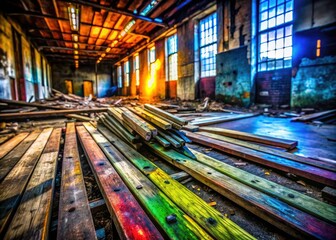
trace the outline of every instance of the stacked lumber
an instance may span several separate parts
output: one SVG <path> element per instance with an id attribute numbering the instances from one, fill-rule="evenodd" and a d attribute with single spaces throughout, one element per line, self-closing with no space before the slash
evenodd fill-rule
<path id="1" fill-rule="evenodd" d="M 191 142 L 180 129 L 188 122 L 184 120 L 158 108 L 149 104 L 145 104 L 144 108 L 136 107 L 115 107 L 109 108 L 107 112 L 100 115 L 99 122 L 103 124 L 117 136 L 137 149 L 141 146 L 141 141 L 152 141 L 157 142 L 165 148 L 169 148 L 171 147 L 188 156 L 194 158 L 193 154 L 190 151 L 184 144 Z"/>
<path id="2" fill-rule="evenodd" d="M 336 114 L 336 109 L 332 109 L 332 110 L 325 111 L 309 114 L 307 114 L 302 116 L 296 117 L 291 119 L 291 121 L 298 121 L 302 122 L 317 121 L 325 122 L 327 120 L 332 119 L 332 122 L 335 122 Z"/>

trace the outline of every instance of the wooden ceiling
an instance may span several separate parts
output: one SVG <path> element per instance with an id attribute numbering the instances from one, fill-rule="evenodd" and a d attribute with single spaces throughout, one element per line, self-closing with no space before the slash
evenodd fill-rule
<path id="1" fill-rule="evenodd" d="M 106 54 L 102 61 L 115 62 L 130 53 L 136 46 L 141 45 L 147 42 L 153 34 L 164 30 L 172 26 L 180 19 L 187 16 L 192 11 L 196 11 L 212 1 L 184 0 L 69 0 L 1 0 L 1 5 L 4 13 L 17 21 L 22 27 L 33 43 L 47 58 L 49 62 L 55 62 L 74 61 L 74 53 L 76 42 L 73 37 L 74 34 L 78 35 L 78 53 L 79 63 L 88 62 L 95 63 L 104 52 Z M 75 6 L 80 10 L 79 17 L 79 31 L 72 31 L 69 18 L 68 6 Z M 121 38 L 117 37 L 131 19 L 136 21 L 130 32 Z M 140 15 L 148 4 L 153 2 L 157 3 L 153 9 L 145 15 Z M 106 52 L 116 38 L 119 40 L 110 51 Z"/>

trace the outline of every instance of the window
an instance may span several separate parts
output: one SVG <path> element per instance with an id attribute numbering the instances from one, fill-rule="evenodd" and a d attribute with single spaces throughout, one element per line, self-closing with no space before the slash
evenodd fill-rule
<path id="1" fill-rule="evenodd" d="M 129 61 L 126 61 L 124 64 L 124 76 L 125 86 L 128 87 L 129 87 L 130 78 L 129 77 Z"/>
<path id="2" fill-rule="evenodd" d="M 316 57 L 320 57 L 321 53 L 321 41 L 322 40 L 318 39 L 316 45 Z"/>
<path id="3" fill-rule="evenodd" d="M 259 7 L 259 25 L 258 50 L 259 48 L 258 57 L 258 71 L 265 71 L 292 67 L 292 32 L 293 10 L 293 0 L 260 0 Z"/>
<path id="4" fill-rule="evenodd" d="M 167 39 L 167 44 L 168 62 L 168 79 L 169 81 L 178 79 L 177 68 L 177 34 L 174 34 Z"/>
<path id="5" fill-rule="evenodd" d="M 216 75 L 216 65 L 217 43 L 217 15 L 218 14 L 214 13 L 200 20 L 200 55 L 201 73 L 201 77 L 207 77 Z"/>
<path id="6" fill-rule="evenodd" d="M 118 88 L 122 88 L 122 71 L 121 66 L 118 66 L 117 69 L 117 82 Z"/>
<path id="7" fill-rule="evenodd" d="M 152 84 L 154 81 L 156 72 L 154 71 L 156 71 L 155 66 L 156 57 L 155 50 L 155 46 L 154 46 L 149 49 L 149 59 L 150 73 L 150 77 Z"/>
<path id="8" fill-rule="evenodd" d="M 134 56 L 134 68 L 136 80 L 136 86 L 139 86 L 140 84 L 140 68 L 139 55 L 137 54 L 135 55 Z"/>

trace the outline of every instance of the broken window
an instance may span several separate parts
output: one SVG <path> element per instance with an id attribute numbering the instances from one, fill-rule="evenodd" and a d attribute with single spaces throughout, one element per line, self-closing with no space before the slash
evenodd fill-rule
<path id="1" fill-rule="evenodd" d="M 122 71 L 121 66 L 118 66 L 117 69 L 117 80 L 118 88 L 122 88 Z"/>
<path id="2" fill-rule="evenodd" d="M 217 16 L 216 12 L 200 20 L 200 35 L 199 33 L 200 39 L 200 55 L 201 73 L 201 77 L 207 77 L 216 75 L 216 65 L 217 43 Z"/>
<path id="3" fill-rule="evenodd" d="M 171 36 L 167 39 L 168 66 L 168 79 L 169 81 L 178 79 L 177 66 L 177 34 L 175 34 Z"/>
<path id="4" fill-rule="evenodd" d="M 137 54 L 135 55 L 134 56 L 134 67 L 136 82 L 136 86 L 139 86 L 140 84 L 140 68 L 139 55 Z"/>
<path id="5" fill-rule="evenodd" d="M 258 48 L 258 71 L 265 71 L 292 67 L 292 38 L 293 4 L 293 0 L 260 0 L 259 5 L 259 22 L 258 29 L 259 27 Z"/>

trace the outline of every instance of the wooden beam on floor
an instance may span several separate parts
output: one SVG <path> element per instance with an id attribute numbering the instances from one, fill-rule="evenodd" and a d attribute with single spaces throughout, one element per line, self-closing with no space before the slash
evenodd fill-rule
<path id="1" fill-rule="evenodd" d="M 199 126 L 204 126 L 221 123 L 231 121 L 247 118 L 254 117 L 259 115 L 259 113 L 248 113 L 246 114 L 232 115 L 226 114 L 220 117 L 214 117 L 202 119 L 203 118 L 192 120 L 194 121 L 190 122 L 191 124 Z"/>
<path id="2" fill-rule="evenodd" d="M 250 173 L 215 159 L 197 151 L 191 150 L 197 157 L 197 161 L 215 169 L 220 172 L 240 182 L 260 191 L 277 198 L 301 210 L 318 217 L 328 222 L 336 224 L 336 207 L 323 202 L 281 185 Z"/>
<path id="3" fill-rule="evenodd" d="M 88 201 L 84 183 L 78 150 L 76 132 L 74 123 L 68 123 L 67 125 L 64 148 L 62 171 L 62 177 L 60 195 L 58 219 L 57 240 L 69 239 L 96 239 L 95 229 Z"/>
<path id="4" fill-rule="evenodd" d="M 230 143 L 248 148 L 269 154 L 284 158 L 305 164 L 306 164 L 331 171 L 336 172 L 336 164 L 315 160 L 297 155 L 293 154 L 294 153 L 285 152 L 267 147 L 262 146 L 244 141 L 239 140 L 232 138 L 206 132 L 200 132 L 196 133 L 207 137 L 225 142 Z"/>
<path id="5" fill-rule="evenodd" d="M 144 106 L 146 110 L 148 110 L 152 113 L 154 113 L 154 115 L 158 116 L 163 119 L 167 119 L 177 124 L 182 126 L 187 124 L 188 122 L 183 119 L 165 111 L 158 108 L 149 104 L 145 104 Z"/>
<path id="6" fill-rule="evenodd" d="M 260 152 L 255 150 L 225 142 L 225 144 L 221 141 L 214 139 L 198 134 L 187 132 L 187 136 L 194 142 L 199 143 L 205 146 L 211 147 L 226 153 L 252 161 L 266 166 L 286 172 L 292 173 L 319 183 L 334 187 L 336 186 L 336 173 L 327 170 L 304 164 L 276 156 L 265 153 Z"/>
<path id="7" fill-rule="evenodd" d="M 31 177 L 24 193 L 20 204 L 6 233 L 5 239 L 48 239 L 50 219 L 52 208 L 52 202 L 55 183 L 55 180 L 57 161 L 59 151 L 61 134 L 62 128 L 54 129 Z"/>
<path id="8" fill-rule="evenodd" d="M 21 106 L 36 107 L 40 109 L 46 109 L 63 110 L 67 108 L 65 108 L 59 107 L 46 105 L 37 103 L 32 103 L 21 101 L 12 100 L 4 99 L 0 99 L 0 103 L 7 103 L 9 105 L 17 106 Z"/>
<path id="9" fill-rule="evenodd" d="M 69 114 L 74 114 L 89 113 L 93 113 L 106 112 L 108 108 L 93 108 L 89 109 L 84 109 L 64 110 L 42 111 L 37 112 L 21 113 L 1 114 L 0 113 L 0 118 L 3 120 L 24 119 L 27 118 L 29 119 L 34 118 L 45 118 L 52 117 L 65 116 Z"/>
<path id="10" fill-rule="evenodd" d="M 200 127 L 199 129 L 200 131 L 212 133 L 229 137 L 237 139 L 260 143 L 272 146 L 283 148 L 290 150 L 295 148 L 298 144 L 298 141 L 277 138 L 273 137 L 254 134 L 249 133 L 240 131 L 233 130 L 220 128 L 210 127 Z"/>
<path id="11" fill-rule="evenodd" d="M 212 239 L 201 227 L 183 212 L 162 192 L 143 174 L 122 155 L 120 151 L 115 148 L 108 140 L 107 136 L 111 136 L 110 133 L 106 128 L 98 130 L 108 135 L 104 136 L 88 125 L 86 123 L 85 126 L 89 131 L 105 153 L 108 158 L 138 200 L 155 221 L 165 234 L 167 239 L 197 239 L 201 238 L 208 239 Z M 151 171 L 151 168 L 145 167 L 147 171 Z"/>
<path id="12" fill-rule="evenodd" d="M 291 206 L 277 199 L 243 184 L 219 172 L 213 168 L 207 166 L 197 161 L 191 159 L 171 149 L 165 149 L 156 143 L 146 143 L 147 146 L 156 154 L 180 169 L 188 173 L 193 177 L 221 194 L 237 204 L 251 212 L 257 216 L 296 238 L 303 239 L 311 238 L 326 239 L 334 239 L 336 232 L 334 225 L 323 221 Z"/>
<path id="13" fill-rule="evenodd" d="M 78 126 L 77 129 L 80 140 L 88 159 L 89 164 L 99 186 L 118 232 L 121 239 L 163 239 L 163 238 L 157 229 L 131 193 L 123 181 L 113 167 L 97 144 L 92 138 L 85 128 L 84 126 Z"/>
<path id="14" fill-rule="evenodd" d="M 0 146 L 0 159 L 1 159 L 7 154 L 11 151 L 30 134 L 27 132 L 23 132 L 25 133 L 20 133 L 14 137 L 4 143 Z"/>
<path id="15" fill-rule="evenodd" d="M 15 166 L 15 170 L 12 170 L 3 180 L 0 184 L 0 236 L 4 235 L 4 230 L 9 222 L 9 221 L 17 206 L 24 190 L 31 175 L 35 167 L 37 162 L 40 157 L 52 131 L 52 128 L 49 128 L 42 131 L 42 132 L 36 140 L 30 147 Z"/>
<path id="16" fill-rule="evenodd" d="M 155 185 L 159 189 L 165 194 L 180 208 L 193 219 L 198 224 L 206 230 L 211 235 L 216 239 L 254 239 L 251 235 L 227 218 L 226 218 L 219 212 L 210 206 L 203 200 L 195 194 L 186 188 L 142 155 L 121 141 L 112 134 L 108 134 L 106 131 L 102 131 L 108 136 L 108 140 L 112 142 L 115 147 L 128 159 L 123 161 L 125 165 L 123 167 L 119 161 L 115 163 L 116 169 L 119 165 L 119 171 L 123 172 L 127 169 L 136 167 L 134 171 L 139 170 L 142 174 L 147 176 Z M 201 234 L 200 237 L 205 238 L 205 235 Z M 188 239 L 187 235 L 183 235 Z M 179 239 L 177 235 L 174 236 Z"/>
<path id="17" fill-rule="evenodd" d="M 29 147 L 30 147 L 40 134 L 42 130 L 36 130 L 31 133 L 18 145 L 10 152 L 3 158 L 0 161 L 0 182 L 1 182 L 17 163 L 25 153 Z"/>

